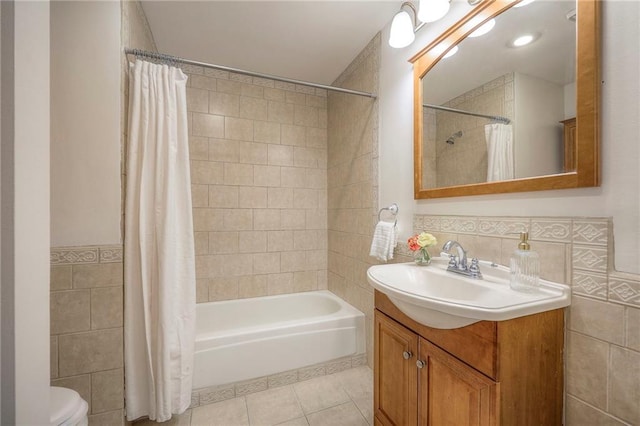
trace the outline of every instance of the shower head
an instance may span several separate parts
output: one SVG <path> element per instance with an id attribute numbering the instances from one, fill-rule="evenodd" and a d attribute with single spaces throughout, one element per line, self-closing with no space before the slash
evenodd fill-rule
<path id="1" fill-rule="evenodd" d="M 457 132 L 452 134 L 445 142 L 448 144 L 452 145 L 455 143 L 455 139 L 462 137 L 463 133 L 461 130 Z"/>

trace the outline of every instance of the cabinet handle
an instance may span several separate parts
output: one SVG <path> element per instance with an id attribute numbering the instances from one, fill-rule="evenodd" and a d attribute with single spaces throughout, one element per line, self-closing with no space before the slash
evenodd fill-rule
<path id="1" fill-rule="evenodd" d="M 404 351 L 403 354 L 403 358 L 406 360 L 410 359 L 413 355 L 412 353 L 408 351 Z"/>
<path id="2" fill-rule="evenodd" d="M 417 360 L 416 362 L 416 366 L 421 369 L 426 365 L 424 361 L 420 360 Z"/>

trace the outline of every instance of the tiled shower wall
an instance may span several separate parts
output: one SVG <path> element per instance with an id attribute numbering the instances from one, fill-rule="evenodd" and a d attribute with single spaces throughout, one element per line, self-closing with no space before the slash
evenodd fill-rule
<path id="1" fill-rule="evenodd" d="M 329 289 L 365 314 L 367 352 L 369 365 L 373 364 L 373 291 L 366 279 L 366 269 L 376 261 L 368 255 L 377 215 L 378 103 L 375 99 L 331 92 L 329 99 L 328 197 L 329 233 L 328 255 L 329 259 Z M 378 80 L 381 37 L 379 33 L 333 84 L 337 86 L 374 93 L 378 91 Z"/>
<path id="2" fill-rule="evenodd" d="M 519 240 L 512 233 L 526 230 L 530 232 L 532 249 L 539 253 L 541 261 L 541 278 L 568 284 L 572 287 L 572 304 L 567 310 L 566 351 L 565 366 L 566 426 L 640 424 L 640 276 L 616 272 L 613 267 L 612 223 L 609 219 L 568 217 L 557 218 L 432 216 L 416 215 L 414 219 L 414 230 L 432 232 L 441 244 L 450 239 L 459 241 L 472 256 L 506 265 Z M 433 255 L 440 250 L 435 247 Z"/>
<path id="3" fill-rule="evenodd" d="M 196 252 L 197 301 L 201 302 L 261 296 L 323 289 L 327 288 L 327 215 L 327 94 L 325 90 L 198 67 L 184 67 L 189 76 L 187 93 L 193 210 Z"/>
<path id="4" fill-rule="evenodd" d="M 123 357 L 123 309 L 122 246 L 104 246 L 100 247 L 83 247 L 53 248 L 51 252 L 51 385 L 75 389 L 89 405 L 89 424 L 117 425 L 123 423 L 124 394 Z"/>

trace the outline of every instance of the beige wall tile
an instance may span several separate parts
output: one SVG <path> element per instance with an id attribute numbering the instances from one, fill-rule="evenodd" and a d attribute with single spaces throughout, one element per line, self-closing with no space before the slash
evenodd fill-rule
<path id="1" fill-rule="evenodd" d="M 50 291 L 72 289 L 72 265 L 51 265 L 50 286 Z"/>
<path id="2" fill-rule="evenodd" d="M 271 274 L 280 272 L 280 252 L 274 253 L 258 253 L 253 255 L 253 274 Z"/>
<path id="3" fill-rule="evenodd" d="M 197 112 L 202 113 L 209 113 L 209 94 L 208 90 L 198 89 L 200 88 L 187 87 L 186 91 L 187 93 L 187 111 Z"/>
<path id="4" fill-rule="evenodd" d="M 217 90 L 216 89 L 216 79 L 205 75 L 189 74 L 189 82 L 192 88 L 196 88 L 205 89 L 213 91 Z"/>
<path id="5" fill-rule="evenodd" d="M 569 311 L 569 329 L 603 340 L 616 344 L 623 345 L 624 341 L 624 307 L 619 305 L 577 296 L 573 296 Z"/>
<path id="6" fill-rule="evenodd" d="M 55 386 L 62 387 L 74 390 L 79 393 L 80 397 L 86 401 L 89 406 L 89 414 L 91 411 L 91 394 L 92 390 L 91 385 L 91 376 L 87 374 L 70 377 L 66 377 L 57 379 L 51 381 L 51 386 Z"/>
<path id="7" fill-rule="evenodd" d="M 239 208 L 267 208 L 267 187 L 239 187 Z"/>
<path id="8" fill-rule="evenodd" d="M 238 277 L 221 277 L 219 278 L 213 278 L 209 280 L 209 301 L 216 301 L 236 299 L 238 298 L 238 293 L 239 289 L 238 284 Z"/>
<path id="9" fill-rule="evenodd" d="M 123 366 L 123 342 L 122 329 L 109 329 L 68 335 L 61 335 L 58 342 L 59 352 L 59 375 L 63 377 L 98 371 L 120 368 Z"/>
<path id="10" fill-rule="evenodd" d="M 227 116 L 224 120 L 224 125 L 225 129 L 224 134 L 226 139 L 237 140 L 249 141 L 253 141 L 253 121 L 246 119 L 229 117 Z"/>
<path id="11" fill-rule="evenodd" d="M 50 339 L 50 379 L 54 379 L 58 377 L 58 340 L 57 336 L 51 336 Z"/>
<path id="12" fill-rule="evenodd" d="M 283 251 L 281 254 L 281 272 L 288 272 L 301 271 L 306 270 L 308 266 L 306 262 L 306 255 L 304 251 Z"/>
<path id="13" fill-rule="evenodd" d="M 254 179 L 254 186 L 275 187 L 279 187 L 281 183 L 280 167 L 276 166 L 267 166 L 257 165 L 253 167 Z"/>
<path id="14" fill-rule="evenodd" d="M 318 108 L 310 107 L 309 106 L 295 105 L 294 114 L 294 120 L 293 124 L 298 125 L 309 127 L 321 127 L 320 123 L 319 110 Z"/>
<path id="15" fill-rule="evenodd" d="M 71 290 L 67 291 L 59 291 L 51 292 L 50 306 L 51 318 L 51 334 L 57 334 L 89 330 L 91 325 L 90 312 L 90 290 Z"/>
<path id="16" fill-rule="evenodd" d="M 269 101 L 268 106 L 268 121 L 280 123 L 285 124 L 293 124 L 294 112 L 294 106 L 290 104 L 280 103 L 282 102 Z"/>
<path id="17" fill-rule="evenodd" d="M 252 165 L 246 164 L 224 163 L 224 184 L 229 185 L 246 185 L 250 186 L 254 184 L 253 183 L 254 170 Z"/>
<path id="18" fill-rule="evenodd" d="M 91 374 L 92 393 L 92 414 L 96 414 L 114 410 L 124 408 L 124 373 L 123 369 L 116 369 L 112 370 L 97 372 Z"/>
<path id="19" fill-rule="evenodd" d="M 222 258 L 218 255 L 202 255 L 200 256 L 196 256 L 195 262 L 196 264 L 196 278 L 206 278 L 211 277 L 222 276 Z"/>
<path id="20" fill-rule="evenodd" d="M 281 273 L 275 274 L 268 275 L 268 279 L 267 283 L 268 287 L 268 294 L 271 295 L 291 293 L 294 292 L 293 279 L 293 273 Z"/>
<path id="21" fill-rule="evenodd" d="M 278 123 L 274 123 L 263 121 L 254 121 L 254 140 L 257 142 L 263 142 L 268 143 L 279 144 L 281 140 L 281 125 Z"/>
<path id="22" fill-rule="evenodd" d="M 240 103 L 239 96 L 233 94 L 218 92 L 209 92 L 209 105 L 208 103 L 209 113 L 221 116 L 227 116 L 238 117 L 240 108 L 239 105 Z"/>
<path id="23" fill-rule="evenodd" d="M 319 190 L 315 189 L 299 188 L 295 188 L 293 192 L 293 199 L 294 203 L 293 207 L 297 209 L 303 208 L 306 209 L 320 209 L 319 200 Z M 322 209 L 320 210 L 324 211 L 327 209 Z"/>
<path id="24" fill-rule="evenodd" d="M 640 276 L 628 274 L 621 275 L 618 274 L 609 276 L 609 281 L 608 298 L 612 301 L 640 308 Z"/>
<path id="25" fill-rule="evenodd" d="M 589 425 L 596 426 L 621 426 L 624 424 L 609 416 L 605 413 L 571 396 L 567 396 L 565 409 L 566 415 L 566 426 L 585 426 Z"/>
<path id="26" fill-rule="evenodd" d="M 602 410 L 606 410 L 607 404 L 607 378 L 609 351 L 609 344 L 574 332 L 568 332 L 567 345 L 566 386 L 566 392 Z"/>
<path id="27" fill-rule="evenodd" d="M 281 145 L 277 145 L 270 144 L 268 147 L 268 165 L 285 166 L 293 166 L 293 149 L 291 146 Z"/>
<path id="28" fill-rule="evenodd" d="M 264 91 L 264 98 L 268 100 L 273 101 L 284 102 L 285 100 L 285 91 L 281 89 L 275 88 L 265 88 Z"/>
<path id="29" fill-rule="evenodd" d="M 91 329 L 94 330 L 108 328 L 123 327 L 123 287 L 109 287 L 107 288 L 97 288 L 91 289 Z"/>
<path id="30" fill-rule="evenodd" d="M 224 217 L 224 209 L 204 208 L 194 208 L 193 213 L 194 231 L 218 231 L 224 229 L 223 219 Z"/>
<path id="31" fill-rule="evenodd" d="M 123 267 L 122 263 L 109 263 L 107 264 L 99 264 L 73 265 L 72 278 L 74 288 L 90 288 L 99 287 L 122 286 L 123 282 Z"/>
<path id="32" fill-rule="evenodd" d="M 281 214 L 280 210 L 276 209 L 253 209 L 254 230 L 276 230 L 280 229 L 280 220 Z"/>
<path id="33" fill-rule="evenodd" d="M 239 277 L 238 286 L 238 298 L 245 298 L 265 296 L 267 295 L 267 275 L 251 275 L 247 276 Z"/>
<path id="34" fill-rule="evenodd" d="M 305 210 L 299 209 L 286 209 L 281 212 L 281 225 L 282 229 L 291 230 L 301 230 L 306 229 L 306 215 Z"/>
<path id="35" fill-rule="evenodd" d="M 281 167 L 281 186 L 291 188 L 305 188 L 307 181 L 306 177 L 308 172 L 308 169 L 297 167 Z"/>
<path id="36" fill-rule="evenodd" d="M 268 118 L 267 109 L 268 111 L 268 102 L 267 100 L 249 97 L 240 97 L 240 117 L 253 120 L 267 120 Z"/>
<path id="37" fill-rule="evenodd" d="M 224 229 L 231 231 L 238 231 L 253 230 L 253 211 L 250 209 L 225 209 L 223 212 L 223 217 Z"/>
<path id="38" fill-rule="evenodd" d="M 295 292 L 300 292 L 316 290 L 317 288 L 317 275 L 316 271 L 300 271 L 294 272 L 293 281 L 293 288 Z"/>
<path id="39" fill-rule="evenodd" d="M 268 208 L 273 209 L 288 209 L 293 207 L 293 190 L 290 188 L 268 188 Z"/>
<path id="40" fill-rule="evenodd" d="M 228 232 L 222 231 L 220 232 L 213 232 L 209 233 L 209 252 L 212 254 L 238 253 L 238 232 Z"/>
<path id="41" fill-rule="evenodd" d="M 238 253 L 262 253 L 267 251 L 267 231 L 244 231 L 239 232 L 239 236 Z"/>
<path id="42" fill-rule="evenodd" d="M 306 103 L 306 95 L 303 93 L 299 93 L 288 91 L 285 94 L 285 98 L 287 103 L 290 103 L 300 105 L 305 105 Z"/>
<path id="43" fill-rule="evenodd" d="M 310 147 L 319 148 L 327 148 L 328 133 L 326 128 L 314 128 L 306 127 L 306 146 Z"/>
<path id="44" fill-rule="evenodd" d="M 619 346 L 611 346 L 610 386 L 609 395 L 609 411 L 615 416 L 633 424 L 640 424 L 640 353 L 618 347 Z"/>
<path id="45" fill-rule="evenodd" d="M 238 186 L 218 185 L 208 185 L 209 190 L 208 199 L 211 206 L 217 208 L 238 208 Z"/>
<path id="46" fill-rule="evenodd" d="M 208 232 L 194 232 L 194 236 L 195 252 L 196 256 L 199 255 L 208 254 L 209 252 L 208 242 L 209 236 Z"/>
<path id="47" fill-rule="evenodd" d="M 281 127 L 282 137 L 280 142 L 284 145 L 301 146 L 306 146 L 306 127 L 302 126 L 289 125 L 283 124 Z"/>
<path id="48" fill-rule="evenodd" d="M 209 189 L 208 185 L 195 185 L 191 185 L 192 205 L 194 207 L 208 207 L 208 199 Z"/>
<path id="49" fill-rule="evenodd" d="M 240 95 L 242 90 L 242 86 L 241 82 L 229 80 L 228 77 L 225 79 L 219 78 L 217 84 L 217 91 L 224 93 Z"/>
<path id="50" fill-rule="evenodd" d="M 238 142 L 224 139 L 209 139 L 209 158 L 211 161 L 224 162 L 239 162 Z"/>
<path id="51" fill-rule="evenodd" d="M 249 255 L 245 256 L 231 255 L 220 255 L 222 264 L 222 277 L 234 277 L 248 275 L 252 274 L 252 266 L 253 256 Z"/>
<path id="52" fill-rule="evenodd" d="M 192 184 L 220 184 L 224 183 L 224 163 L 209 161 L 191 161 L 191 180 Z"/>
<path id="53" fill-rule="evenodd" d="M 223 138 L 225 131 L 225 124 L 224 117 L 219 115 L 214 115 L 198 113 L 193 113 L 193 118 L 192 120 L 193 124 L 191 132 L 194 136 L 201 136 L 215 138 Z"/>
<path id="54" fill-rule="evenodd" d="M 268 231 L 267 251 L 272 252 L 281 252 L 292 249 L 293 245 L 293 231 L 282 230 L 280 231 Z"/>
<path id="55" fill-rule="evenodd" d="M 121 409 L 94 415 L 88 416 L 89 426 L 121 426 L 125 425 L 124 411 Z"/>
<path id="56" fill-rule="evenodd" d="M 262 143 L 242 142 L 238 142 L 239 152 L 239 163 L 256 164 L 267 164 L 267 144 Z"/>
<path id="57" fill-rule="evenodd" d="M 640 352 L 640 309 L 629 307 L 625 307 L 626 315 L 626 346 L 629 348 Z"/>

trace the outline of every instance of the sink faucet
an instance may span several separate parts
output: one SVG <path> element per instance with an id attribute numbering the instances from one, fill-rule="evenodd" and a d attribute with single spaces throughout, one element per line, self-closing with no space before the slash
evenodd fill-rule
<path id="1" fill-rule="evenodd" d="M 458 241 L 449 240 L 443 245 L 442 251 L 448 253 L 453 248 L 457 249 L 458 256 L 451 255 L 447 270 L 448 271 L 464 275 L 473 278 L 482 279 L 482 274 L 479 267 L 478 259 L 473 258 L 470 265 L 468 265 L 467 258 L 467 253 Z"/>

